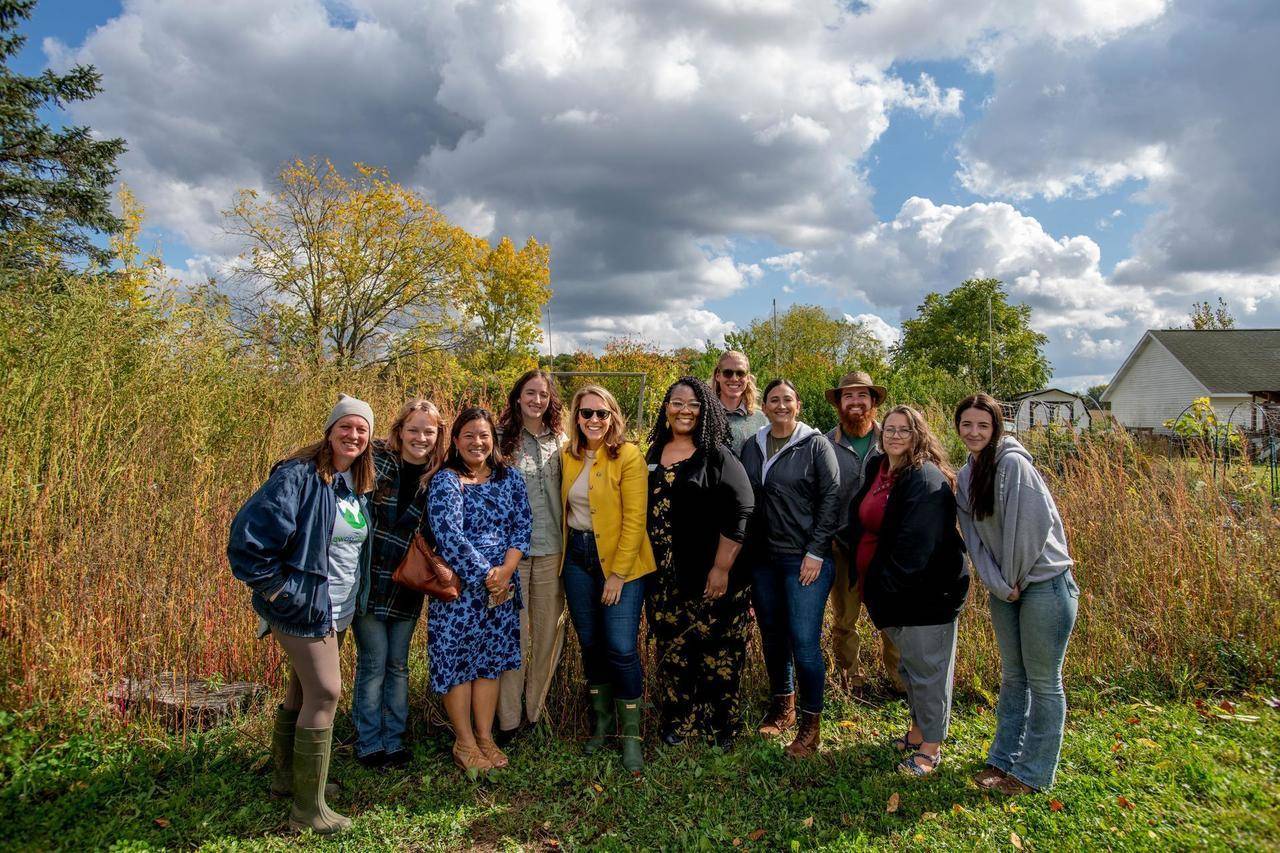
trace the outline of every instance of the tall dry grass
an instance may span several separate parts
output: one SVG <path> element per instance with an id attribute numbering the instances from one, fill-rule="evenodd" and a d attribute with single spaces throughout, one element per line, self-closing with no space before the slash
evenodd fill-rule
<path id="1" fill-rule="evenodd" d="M 30 296 L 0 298 L 0 598 L 0 704 L 59 714 L 81 708 L 106 716 L 105 691 L 124 677 L 166 672 L 280 683 L 280 655 L 272 643 L 254 641 L 246 591 L 231 576 L 223 554 L 230 517 L 285 452 L 314 438 L 339 390 L 368 399 L 385 425 L 408 392 L 428 392 L 448 411 L 476 397 L 464 378 L 421 365 L 410 371 L 298 376 L 230 347 L 216 312 L 125 302 L 79 278 Z M 1079 622 L 1067 666 L 1074 684 L 1116 684 L 1163 690 L 1199 685 L 1232 687 L 1274 677 L 1280 642 L 1279 526 L 1267 502 L 1243 485 L 1228 497 L 1205 483 L 1194 465 L 1144 457 L 1124 436 L 1103 435 L 1069 447 L 1041 447 L 1051 486 L 1066 519 L 1082 592 Z M 998 660 L 981 596 L 977 592 L 962 621 L 959 676 L 963 684 L 989 693 L 998 683 Z M 757 654 L 748 669 L 748 690 L 763 690 Z M 570 691 L 562 690 L 552 702 L 567 713 Z M 574 684 L 572 660 L 558 684 Z"/>

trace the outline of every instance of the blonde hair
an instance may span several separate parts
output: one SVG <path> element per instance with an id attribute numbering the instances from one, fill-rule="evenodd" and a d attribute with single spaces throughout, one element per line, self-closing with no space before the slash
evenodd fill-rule
<path id="1" fill-rule="evenodd" d="M 617 458 L 620 448 L 625 442 L 626 420 L 616 399 L 607 389 L 597 385 L 589 384 L 581 388 L 574 394 L 570 407 L 573 425 L 569 435 L 568 452 L 576 459 L 582 459 L 587 446 L 586 439 L 576 421 L 581 401 L 586 395 L 596 395 L 602 399 L 610 413 L 609 426 L 604 438 L 603 444 L 610 458 Z"/>
<path id="2" fill-rule="evenodd" d="M 714 369 L 710 382 L 712 389 L 718 399 L 721 395 L 720 374 L 721 367 L 727 358 L 740 358 L 747 366 L 747 374 L 745 378 L 745 385 L 742 397 L 742 403 L 748 415 L 752 414 L 756 410 L 758 393 L 756 379 L 750 371 L 750 365 L 749 360 L 743 351 L 727 350 L 719 358 Z"/>
<path id="3" fill-rule="evenodd" d="M 954 489 L 955 483 L 955 475 L 947 460 L 940 441 L 932 432 L 923 415 L 915 409 L 906 405 L 899 405 L 888 411 L 881 422 L 882 426 L 894 415 L 900 415 L 906 418 L 911 429 L 911 444 L 901 464 L 902 467 L 918 467 L 925 461 L 931 462 L 938 467 Z"/>
<path id="4" fill-rule="evenodd" d="M 448 427 L 437 406 L 426 398 L 419 397 L 410 399 L 403 404 L 390 427 L 385 442 L 387 449 L 399 455 L 402 450 L 402 430 L 404 425 L 413 414 L 423 412 L 433 419 L 437 428 L 437 435 L 435 445 L 430 453 L 423 473 L 419 481 L 419 488 L 427 488 L 430 479 L 442 464 L 447 449 L 448 439 Z"/>

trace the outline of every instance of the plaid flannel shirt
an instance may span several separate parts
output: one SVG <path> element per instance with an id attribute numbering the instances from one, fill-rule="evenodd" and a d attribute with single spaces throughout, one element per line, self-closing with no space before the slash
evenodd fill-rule
<path id="1" fill-rule="evenodd" d="M 391 578 L 408 550 L 415 530 L 429 535 L 424 518 L 427 499 L 427 489 L 420 490 L 409 507 L 403 513 L 398 505 L 401 465 L 400 456 L 387 448 L 383 441 L 374 441 L 374 459 L 376 482 L 370 505 L 374 521 L 371 585 L 367 611 L 382 619 L 415 619 L 420 616 L 424 597 L 422 593 L 396 584 Z"/>

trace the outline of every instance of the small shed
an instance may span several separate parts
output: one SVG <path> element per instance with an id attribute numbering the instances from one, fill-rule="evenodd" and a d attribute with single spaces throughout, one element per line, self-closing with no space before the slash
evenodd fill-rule
<path id="1" fill-rule="evenodd" d="M 1091 422 L 1091 413 L 1084 397 L 1078 394 L 1050 387 L 1017 395 L 1004 403 L 1006 426 L 1014 431 L 1022 431 L 1038 426 L 1046 426 L 1054 423 L 1078 429 L 1087 429 Z"/>

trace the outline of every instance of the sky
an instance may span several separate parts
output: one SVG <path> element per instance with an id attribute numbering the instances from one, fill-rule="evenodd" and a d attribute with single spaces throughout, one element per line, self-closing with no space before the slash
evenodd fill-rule
<path id="1" fill-rule="evenodd" d="M 380 166 L 476 234 L 552 245 L 551 341 L 556 351 L 601 347 L 609 338 L 633 334 L 663 347 L 712 343 L 777 307 L 812 303 L 861 320 L 889 343 L 929 291 L 946 291 L 970 277 L 999 277 L 1048 338 L 1055 384 L 1072 390 L 1109 379 L 1146 329 L 1183 324 L 1193 302 L 1224 297 L 1241 327 L 1280 327 L 1280 18 L 1275 0 L 980 0 L 260 0 L 42 1 L 28 26 L 21 71 L 92 64 L 103 74 L 104 93 L 63 118 L 128 141 L 120 174 L 147 209 L 148 232 L 177 276 L 196 282 L 221 273 L 242 248 L 224 232 L 222 214 L 239 188 L 269 189 L 282 163 L 311 155 Z"/>

